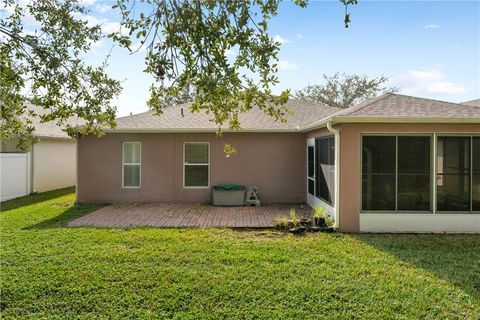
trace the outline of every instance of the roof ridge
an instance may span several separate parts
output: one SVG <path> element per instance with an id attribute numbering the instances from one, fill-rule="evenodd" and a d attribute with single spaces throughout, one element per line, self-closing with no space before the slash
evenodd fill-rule
<path id="1" fill-rule="evenodd" d="M 343 109 L 337 108 L 335 109 L 340 109 L 340 110 L 332 114 L 322 118 L 318 120 L 316 120 L 304 126 L 303 129 L 307 129 L 312 126 L 316 125 L 316 124 L 331 120 L 334 117 L 339 115 L 346 116 L 354 112 L 362 109 L 372 104 L 385 98 L 390 95 L 392 95 L 392 93 L 386 93 L 368 100 L 355 106 Z"/>
<path id="2" fill-rule="evenodd" d="M 327 105 L 328 104 L 314 102 L 306 100 L 296 98 L 292 97 L 288 97 L 290 98 L 288 99 L 298 103 L 303 103 L 308 104 L 314 106 L 326 107 L 329 108 L 333 109 L 344 110 L 340 108 Z"/>
<path id="3" fill-rule="evenodd" d="M 339 112 L 332 114 L 331 117 L 337 116 L 339 115 L 343 116 L 347 116 L 353 113 L 354 112 L 361 110 L 370 105 L 374 103 L 384 99 L 389 96 L 394 95 L 393 93 L 385 93 L 381 95 L 376 97 L 375 97 L 363 102 L 352 107 L 347 108 L 343 109 Z"/>
<path id="4" fill-rule="evenodd" d="M 125 116 L 117 117 L 116 120 L 121 119 L 138 116 L 143 115 L 150 113 L 154 113 L 157 111 L 153 110 L 148 110 L 146 111 L 134 114 L 127 115 Z M 162 109 L 171 108 L 180 107 L 180 106 L 184 107 L 190 105 L 188 104 L 192 104 L 192 102 L 185 102 L 181 103 L 165 107 Z"/>
<path id="5" fill-rule="evenodd" d="M 435 99 L 428 98 L 415 96 L 398 93 L 390 93 L 393 95 L 405 97 L 409 98 L 413 98 L 418 99 L 432 101 L 444 103 L 457 105 L 462 106 L 468 106 L 461 103 L 447 101 Z"/>
<path id="6" fill-rule="evenodd" d="M 114 120 L 124 119 L 125 118 L 133 117 L 146 114 L 152 112 L 154 112 L 154 110 L 149 110 L 135 114 L 132 114 L 120 117 L 118 117 Z"/>

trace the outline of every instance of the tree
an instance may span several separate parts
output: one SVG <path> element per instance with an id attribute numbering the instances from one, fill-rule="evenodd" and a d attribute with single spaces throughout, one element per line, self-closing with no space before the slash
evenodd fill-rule
<path id="1" fill-rule="evenodd" d="M 347 108 L 365 101 L 383 93 L 397 92 L 399 90 L 385 85 L 390 78 L 383 76 L 371 78 L 366 76 L 358 75 L 352 75 L 335 73 L 333 76 L 322 75 L 326 83 L 322 85 L 310 85 L 302 89 L 295 92 L 294 97 L 301 100 L 317 103 L 339 108 Z"/>
<path id="2" fill-rule="evenodd" d="M 159 95 L 157 103 L 163 108 L 170 107 L 174 107 L 181 104 L 194 102 L 196 94 L 195 88 L 194 90 L 189 86 L 184 87 L 177 95 L 172 95 L 168 93 L 168 88 L 162 86 L 158 89 L 162 91 Z M 152 109 L 156 110 L 153 107 Z"/>
<path id="3" fill-rule="evenodd" d="M 286 107 L 290 92 L 286 90 L 279 95 L 273 95 L 271 89 L 278 83 L 277 66 L 279 46 L 268 34 L 268 20 L 277 14 L 279 0 L 248 0 L 242 1 L 212 0 L 179 1 L 173 0 L 118 0 L 114 6 L 119 12 L 122 19 L 119 31 L 108 36 L 115 42 L 133 52 L 143 46 L 147 48 L 145 72 L 150 73 L 155 80 L 150 89 L 151 96 L 147 104 L 160 114 L 170 97 L 178 97 L 189 87 L 195 88 L 195 98 L 190 108 L 192 112 L 206 111 L 210 113 L 220 129 L 224 125 L 233 130 L 240 129 L 238 114 L 247 111 L 255 105 L 278 121 L 285 121 Z M 18 135 L 29 137 L 33 128 L 28 127 L 28 118 L 22 104 L 27 98 L 50 111 L 41 118 L 45 121 L 54 120 L 61 124 L 72 115 L 86 120 L 86 125 L 79 134 L 95 133 L 100 135 L 102 125 L 114 126 L 115 109 L 111 104 L 112 99 L 120 92 L 120 83 L 109 78 L 105 72 L 105 64 L 97 68 L 86 65 L 82 57 L 102 35 L 99 26 L 89 27 L 81 17 L 88 12 L 78 4 L 77 0 L 35 0 L 24 6 L 21 1 L 3 0 L 5 11 L 9 16 L 0 20 L 0 33 L 3 37 L 0 44 L 1 64 L 0 104 L 2 108 L 1 134 L 3 139 Z M 39 23 L 39 32 L 30 33 L 23 29 L 22 20 L 27 12 Z M 351 4 L 356 4 L 358 0 L 338 0 L 347 8 Z M 307 5 L 307 0 L 294 0 L 302 8 Z M 350 16 L 346 11 L 344 23 L 347 28 L 350 21 Z M 231 59 L 227 53 L 233 49 L 236 53 Z M 67 127 L 69 134 L 76 134 L 74 128 Z M 27 96 L 24 92 L 28 86 L 31 90 Z"/>
<path id="4" fill-rule="evenodd" d="M 120 93 L 121 87 L 119 82 L 108 77 L 105 71 L 106 64 L 96 67 L 85 64 L 82 55 L 89 51 L 91 44 L 103 37 L 99 26 L 88 27 L 86 22 L 75 17 L 88 12 L 75 1 L 37 0 L 28 3 L 12 0 L 3 0 L 3 8 L 0 12 L 0 102 L 1 112 L 0 133 L 2 141 L 19 137 L 21 147 L 25 148 L 34 138 L 30 119 L 34 116 L 40 116 L 42 121 L 56 121 L 59 125 L 64 124 L 69 134 L 74 135 L 77 129 L 68 125 L 65 121 L 71 117 L 77 117 L 86 121 L 81 133 L 92 133 L 101 134 L 101 126 L 114 126 L 116 108 L 111 104 L 111 100 Z M 32 110 L 27 110 L 25 106 L 27 100 L 48 110 L 45 115 L 36 115 Z M 39 27 L 35 30 L 26 30 L 23 25 L 27 15 L 29 19 L 34 20 Z"/>

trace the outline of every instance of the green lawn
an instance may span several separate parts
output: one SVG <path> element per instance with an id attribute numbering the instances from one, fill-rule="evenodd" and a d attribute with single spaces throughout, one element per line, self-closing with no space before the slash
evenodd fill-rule
<path id="1" fill-rule="evenodd" d="M 299 237 L 276 231 L 238 231 L 227 229 L 161 229 L 145 228 L 123 229 L 71 228 L 64 227 L 69 219 L 93 210 L 96 206 L 74 206 L 73 189 L 64 189 L 2 203 L 0 232 L 1 248 L 1 302 L 2 318 L 135 318 L 224 319 L 228 318 L 257 319 L 270 318 L 389 319 L 478 319 L 480 315 L 480 235 L 376 235 L 315 234 Z"/>

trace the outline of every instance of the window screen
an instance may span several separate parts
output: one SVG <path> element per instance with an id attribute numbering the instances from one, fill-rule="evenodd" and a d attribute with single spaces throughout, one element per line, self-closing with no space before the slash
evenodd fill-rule
<path id="1" fill-rule="evenodd" d="M 315 140 L 316 158 L 316 173 L 315 178 L 316 196 L 328 203 L 333 204 L 334 196 L 335 170 L 334 163 L 335 159 L 334 140 L 333 136 L 318 138 Z"/>
<path id="2" fill-rule="evenodd" d="M 314 147 L 312 146 L 308 146 L 308 177 L 313 178 L 315 174 L 315 170 L 314 155 Z"/>
<path id="3" fill-rule="evenodd" d="M 398 160 L 397 201 L 397 210 L 404 210 L 427 211 L 431 209 L 431 145 L 431 138 L 422 136 L 417 137 L 413 136 L 398 136 L 398 147 L 397 156 Z"/>
<path id="4" fill-rule="evenodd" d="M 396 186 L 395 187 L 396 155 L 396 136 L 364 136 L 362 139 L 362 210 L 395 210 Z"/>
<path id="5" fill-rule="evenodd" d="M 437 209 L 440 211 L 470 211 L 470 147 L 471 137 L 438 137 L 437 150 Z"/>
<path id="6" fill-rule="evenodd" d="M 476 211 L 480 211 L 480 137 L 473 137 L 472 140 L 472 210 Z"/>

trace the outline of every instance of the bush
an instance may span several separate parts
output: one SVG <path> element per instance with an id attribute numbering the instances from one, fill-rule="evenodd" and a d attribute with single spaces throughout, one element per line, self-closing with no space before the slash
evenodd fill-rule
<path id="1" fill-rule="evenodd" d="M 294 208 L 291 208 L 290 211 L 289 218 L 287 217 L 281 216 L 276 218 L 276 226 L 281 229 L 289 229 L 293 228 L 298 227 L 300 222 L 298 218 L 296 217 L 296 213 Z"/>
<path id="2" fill-rule="evenodd" d="M 327 213 L 327 209 L 325 205 L 317 205 L 314 209 L 314 213 L 313 218 L 314 216 L 315 225 L 318 227 L 329 227 L 334 225 L 335 221 L 334 219 L 330 217 Z"/>

